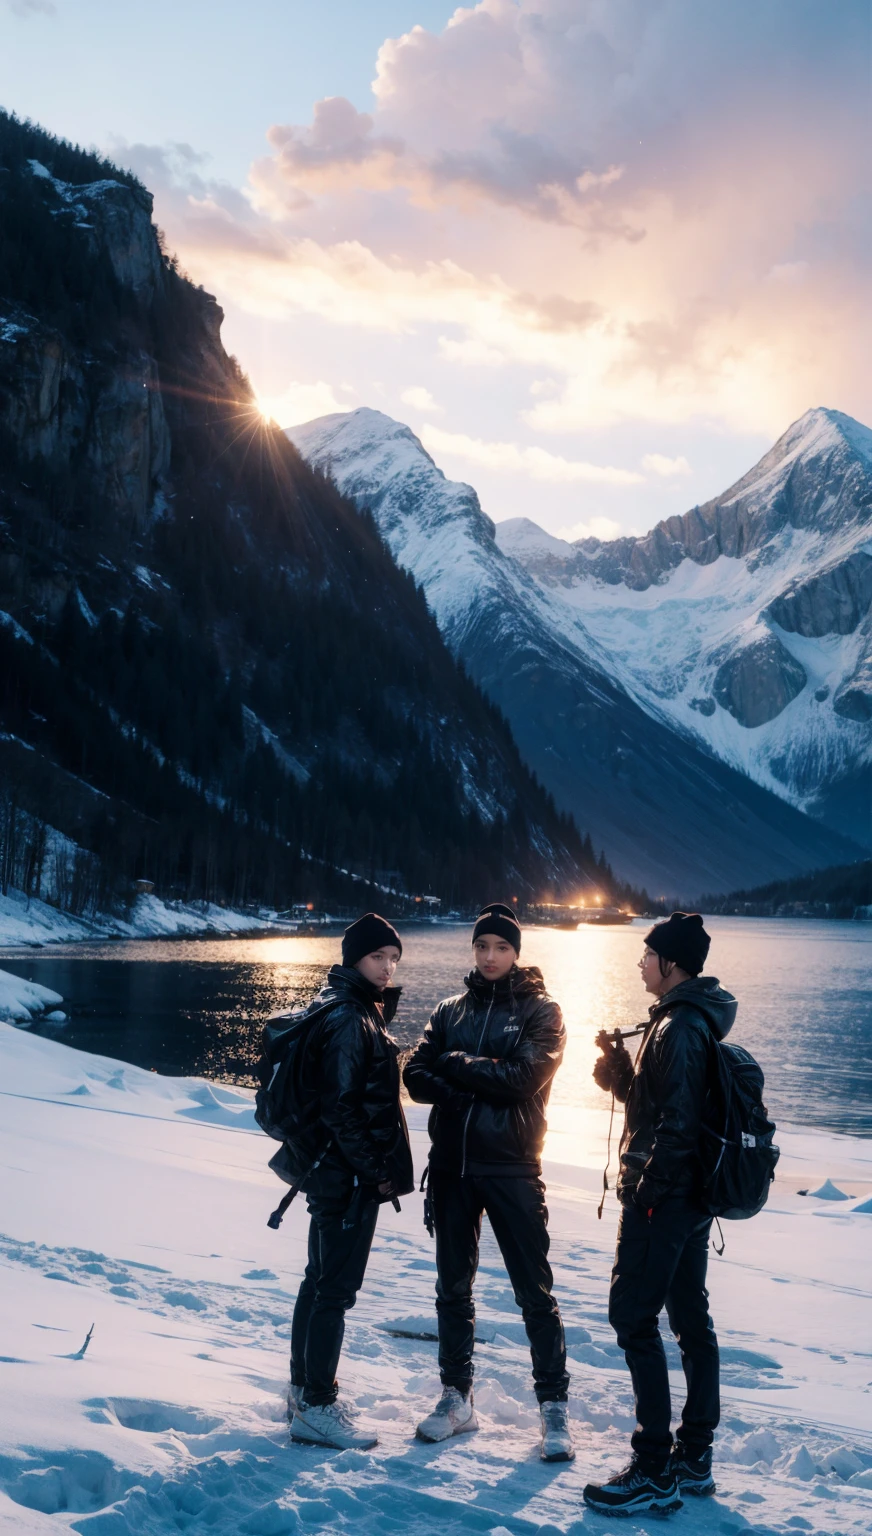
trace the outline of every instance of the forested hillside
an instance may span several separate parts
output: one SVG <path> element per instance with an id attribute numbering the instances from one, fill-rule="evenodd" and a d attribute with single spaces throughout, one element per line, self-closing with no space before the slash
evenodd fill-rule
<path id="1" fill-rule="evenodd" d="M 0 754 L 3 878 L 83 909 L 123 900 L 133 878 L 153 879 L 164 895 L 239 902 L 360 901 L 351 874 L 406 893 L 433 891 L 450 904 L 612 882 L 609 870 L 524 768 L 504 720 L 450 656 L 414 580 L 398 570 L 372 522 L 306 465 L 283 435 L 263 421 L 243 372 L 220 344 L 221 309 L 178 270 L 151 224 L 151 197 L 131 175 L 0 114 Z"/>
<path id="2" fill-rule="evenodd" d="M 704 898 L 707 910 L 733 915 L 764 916 L 808 916 L 850 919 L 857 917 L 872 918 L 872 859 L 848 865 L 832 867 L 811 872 L 791 880 L 776 882 L 752 889 L 733 892 L 729 896 Z"/>

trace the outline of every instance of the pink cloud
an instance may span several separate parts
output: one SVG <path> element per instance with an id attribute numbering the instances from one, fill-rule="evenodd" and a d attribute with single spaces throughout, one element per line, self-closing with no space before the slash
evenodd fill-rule
<path id="1" fill-rule="evenodd" d="M 213 285 L 230 284 L 239 303 L 259 314 L 316 314 L 329 324 L 409 336 L 410 376 L 429 386 L 426 349 L 443 364 L 531 369 L 555 381 L 523 417 L 532 432 L 570 433 L 624 419 L 677 422 L 699 416 L 733 426 L 779 429 L 813 399 L 872 415 L 872 392 L 864 341 L 870 298 L 869 95 L 864 73 L 866 0 L 733 0 L 729 6 L 701 6 L 697 0 L 484 0 L 457 12 L 440 35 L 418 27 L 380 49 L 371 113 L 337 96 L 318 102 L 308 125 L 273 125 L 246 192 L 210 184 L 204 166 L 179 154 L 157 170 L 160 214 L 191 269 Z M 430 343 L 413 337 L 428 325 L 437 329 Z"/>

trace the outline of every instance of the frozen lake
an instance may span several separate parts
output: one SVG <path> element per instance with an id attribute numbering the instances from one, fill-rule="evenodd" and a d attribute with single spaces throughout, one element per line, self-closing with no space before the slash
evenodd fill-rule
<path id="1" fill-rule="evenodd" d="M 259 1023 L 267 1014 L 310 997 L 339 951 L 337 937 L 276 937 L 68 945 L 52 951 L 8 950 L 0 952 L 0 966 L 62 993 L 72 1018 L 60 1031 L 40 1026 L 68 1044 L 169 1074 L 200 1075 L 246 1084 L 259 1051 Z M 708 969 L 738 996 L 740 1007 L 733 1037 L 756 1054 L 766 1072 L 768 1106 L 778 1122 L 872 1136 L 872 924 L 714 918 L 707 921 L 714 938 Z M 542 967 L 550 990 L 564 1009 L 570 1043 L 552 1097 L 549 1155 L 573 1162 L 586 1129 L 584 1110 L 601 1109 L 605 1101 L 591 1080 L 595 1032 L 643 1020 L 647 1005 L 636 967 L 647 922 L 620 928 L 583 928 L 574 933 L 535 928 L 524 931 L 522 961 Z M 408 928 L 397 978 L 405 990 L 393 1032 L 405 1044 L 414 1044 L 435 1002 L 459 989 L 470 960 L 469 927 Z"/>

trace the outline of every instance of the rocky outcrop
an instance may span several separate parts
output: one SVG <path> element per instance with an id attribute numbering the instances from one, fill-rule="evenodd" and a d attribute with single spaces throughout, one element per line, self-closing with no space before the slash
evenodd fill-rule
<path id="1" fill-rule="evenodd" d="M 785 631 L 809 637 L 820 637 L 830 634 L 848 635 L 853 633 L 872 608 L 872 555 L 859 549 L 837 565 L 793 584 L 769 605 L 767 615 Z"/>
<path id="2" fill-rule="evenodd" d="M 95 240 L 106 252 L 118 282 L 146 305 L 152 301 L 162 280 L 163 271 L 160 252 L 152 223 L 153 197 L 144 187 L 132 187 L 109 179 L 74 188 L 74 196 L 83 203 L 94 228 Z"/>
<path id="3" fill-rule="evenodd" d="M 864 725 L 872 722 L 872 660 L 867 657 L 852 676 L 845 680 L 836 693 L 833 700 L 834 711 L 844 719 Z"/>
<path id="4" fill-rule="evenodd" d="M 750 729 L 763 725 L 774 719 L 801 693 L 807 682 L 807 675 L 802 667 L 773 634 L 761 637 L 728 658 L 718 670 L 713 683 L 714 698 L 744 727 Z"/>
<path id="5" fill-rule="evenodd" d="M 18 309 L 0 319 L 0 426 L 5 427 L 23 461 L 40 460 L 57 470 L 75 460 L 87 466 L 101 494 L 134 529 L 143 529 L 170 462 L 171 444 L 156 361 L 144 351 L 129 354 L 120 371 L 112 360 L 71 347 L 61 334 Z"/>
<path id="6" fill-rule="evenodd" d="M 704 566 L 722 557 L 752 560 L 781 530 L 812 530 L 834 534 L 852 523 L 868 523 L 870 507 L 869 467 L 872 463 L 872 431 L 840 412 L 818 409 L 809 411 L 788 430 L 752 471 L 719 497 L 686 513 L 663 521 L 645 536 L 609 540 L 585 539 L 574 545 L 578 557 L 564 569 L 564 575 L 595 575 L 597 579 L 641 591 L 662 580 L 686 558 Z"/>

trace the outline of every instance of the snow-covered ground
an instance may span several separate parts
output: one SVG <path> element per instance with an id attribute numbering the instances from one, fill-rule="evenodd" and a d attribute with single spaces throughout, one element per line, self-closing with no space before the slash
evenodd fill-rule
<path id="1" fill-rule="evenodd" d="M 261 931 L 277 926 L 275 914 L 264 911 L 256 913 L 239 911 L 209 903 L 187 905 L 180 903 L 167 904 L 151 893 L 138 895 L 127 919 L 107 915 L 95 920 L 79 917 L 38 899 L 29 899 L 20 892 L 11 889 L 7 895 L 0 895 L 0 945 L 42 944 L 88 940 L 101 937 L 146 938 L 200 934 L 233 934 L 249 931 Z"/>
<path id="2" fill-rule="evenodd" d="M 592 1151 L 571 1162 L 572 1139 L 562 1133 L 547 1171 L 556 1280 L 570 1347 L 577 1461 L 546 1467 L 537 1460 L 535 1413 L 522 1328 L 493 1240 L 486 1231 L 479 1277 L 478 1434 L 438 1448 L 414 1441 L 413 1425 L 437 1393 L 435 1343 L 396 1335 L 433 1329 L 433 1250 L 421 1223 L 419 1195 L 382 1214 L 366 1286 L 349 1322 L 340 1378 L 381 1435 L 377 1450 L 340 1453 L 289 1445 L 283 1404 L 290 1315 L 304 1260 L 305 1210 L 295 1204 L 277 1235 L 265 1223 L 281 1188 L 265 1167 L 272 1147 L 254 1128 L 250 1095 L 200 1081 L 165 1078 L 0 1025 L 0 1257 L 3 1303 L 0 1321 L 0 1531 L 18 1536 L 206 1533 L 281 1536 L 285 1533 L 505 1533 L 609 1532 L 610 1522 L 582 1509 L 581 1488 L 588 1478 L 623 1462 L 632 1418 L 628 1376 L 606 1321 L 606 1293 L 617 1216 L 612 1201 L 601 1224 L 595 1218 L 601 1167 Z M 712 1261 L 710 1288 L 723 1353 L 724 1415 L 717 1446 L 718 1494 L 673 1516 L 674 1529 L 690 1533 L 869 1533 L 872 1525 L 872 1215 L 858 1209 L 872 1189 L 872 1142 L 797 1132 L 782 1134 L 783 1157 L 770 1205 L 754 1222 L 728 1225 L 726 1256 Z M 828 1200 L 800 1196 L 828 1177 L 851 1198 Z M 423 1115 L 412 1110 L 417 1165 L 424 1157 Z M 587 1124 L 583 1144 L 597 1149 L 599 1124 Z M 652 1531 L 654 1522 L 630 1520 L 623 1531 Z"/>
<path id="3" fill-rule="evenodd" d="M 35 1017 L 48 1017 L 59 1023 L 64 1022 L 66 1017 L 60 1006 L 64 1000 L 59 994 L 44 986 L 24 979 L 12 973 L 0 970 L 0 1021 L 29 1025 Z"/>

